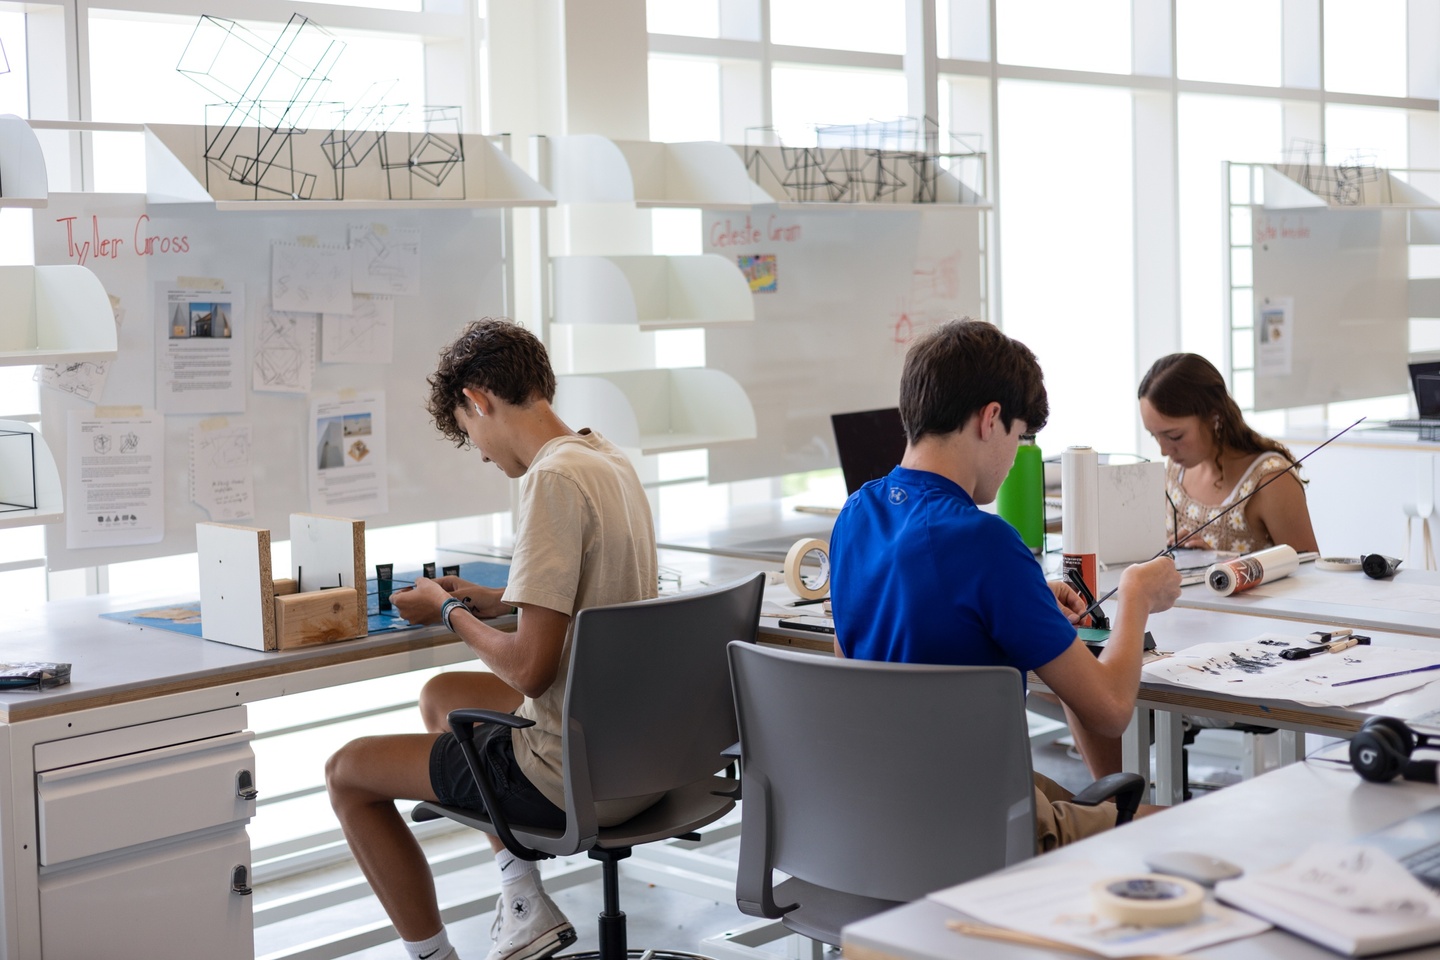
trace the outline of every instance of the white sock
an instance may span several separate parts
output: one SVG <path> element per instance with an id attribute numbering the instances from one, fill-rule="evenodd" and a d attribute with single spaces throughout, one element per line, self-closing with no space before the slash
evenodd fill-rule
<path id="1" fill-rule="evenodd" d="M 495 862 L 500 871 L 501 882 L 502 888 L 510 888 L 523 881 L 530 880 L 538 887 L 539 881 L 539 874 L 536 862 L 520 859 L 507 849 L 502 849 L 495 854 Z"/>
<path id="2" fill-rule="evenodd" d="M 416 942 L 402 941 L 408 953 L 411 960 L 459 960 L 458 956 L 449 941 L 446 929 L 442 926 L 441 930 L 435 935 L 425 940 Z"/>

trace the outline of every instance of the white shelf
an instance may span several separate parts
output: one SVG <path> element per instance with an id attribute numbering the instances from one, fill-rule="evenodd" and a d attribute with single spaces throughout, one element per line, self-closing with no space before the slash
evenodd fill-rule
<path id="1" fill-rule="evenodd" d="M 463 162 L 438 186 L 411 177 L 405 169 L 386 171 L 380 167 L 378 151 L 371 149 L 354 166 L 342 171 L 343 199 L 336 199 L 338 188 L 334 171 L 321 143 L 332 131 L 315 128 L 291 136 L 292 153 L 285 155 L 297 170 L 315 177 L 308 199 L 289 198 L 277 193 L 262 193 L 258 200 L 255 187 L 231 180 L 222 164 L 210 163 L 207 191 L 204 125 L 168 125 L 146 125 L 147 200 L 152 203 L 213 203 L 221 210 L 275 210 L 326 209 L 347 210 L 536 207 L 555 206 L 555 198 L 531 178 L 490 139 L 478 134 L 460 134 Z M 274 183 L 290 183 L 290 175 L 276 167 Z M 391 185 L 413 194 L 403 199 L 391 199 Z M 390 133 L 399 146 L 406 143 L 405 133 Z M 374 138 L 373 130 L 360 136 Z M 463 175 L 463 186 L 453 175 Z M 413 134 L 416 143 L 424 135 Z"/>
<path id="2" fill-rule="evenodd" d="M 747 281 L 733 260 L 714 254 L 694 256 L 564 256 L 552 258 L 555 295 L 553 322 L 567 324 L 630 324 L 645 329 L 688 328 L 754 322 L 754 303 Z"/>
<path id="3" fill-rule="evenodd" d="M 29 124 L 23 119 L 13 115 L 0 115 L 0 207 L 44 207 L 48 201 L 48 181 L 44 157 L 39 142 Z"/>
<path id="4" fill-rule="evenodd" d="M 63 518 L 63 494 L 55 461 L 47 445 L 33 425 L 20 421 L 0 420 L 0 500 L 9 505 L 18 501 L 36 503 L 36 508 L 16 510 L 7 505 L 0 506 L 0 528 L 55 522 Z M 33 461 L 31 443 L 22 435 L 27 433 L 33 440 Z"/>
<path id="5" fill-rule="evenodd" d="M 1347 170 L 1331 166 L 1308 167 L 1302 164 L 1266 165 L 1263 169 L 1264 208 L 1277 210 L 1336 209 L 1407 209 L 1420 211 L 1440 209 L 1440 203 L 1390 170 L 1372 167 Z M 1323 188 L 1317 193 L 1313 187 Z"/>
<path id="6" fill-rule="evenodd" d="M 717 142 L 661 143 L 642 141 L 613 141 L 598 135 L 572 135 L 543 139 L 542 167 L 547 185 L 560 203 L 631 203 L 644 208 L 668 208 L 745 209 L 777 200 L 750 178 L 733 148 Z"/>
<path id="7" fill-rule="evenodd" d="M 0 362 L 0 366 L 114 358 L 118 347 L 114 317 L 105 288 L 89 269 L 76 265 L 47 266 L 0 266 Z"/>
<path id="8" fill-rule="evenodd" d="M 562 419 L 576 427 L 592 426 L 618 446 L 648 454 L 697 448 L 724 442 L 756 438 L 755 412 L 741 385 L 719 369 L 685 368 L 611 372 L 588 375 L 568 375 L 559 377 L 555 406 Z"/>

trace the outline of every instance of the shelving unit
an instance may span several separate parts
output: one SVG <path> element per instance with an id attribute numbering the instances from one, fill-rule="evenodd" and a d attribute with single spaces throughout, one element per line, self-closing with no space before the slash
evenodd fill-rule
<path id="1" fill-rule="evenodd" d="M 91 271 L 79 265 L 32 266 L 0 266 L 0 302 L 6 305 L 0 316 L 0 365 L 35 364 L 114 358 L 117 344 L 114 316 L 104 287 Z"/>
<path id="2" fill-rule="evenodd" d="M 336 172 L 326 152 L 324 140 L 334 132 L 317 129 L 291 135 L 293 151 L 285 156 L 298 175 L 312 177 L 310 198 L 288 197 L 262 190 L 269 198 L 256 199 L 256 187 L 232 179 L 212 160 L 207 178 L 205 150 L 206 126 L 200 125 L 152 124 L 135 128 L 146 135 L 147 198 L 150 203 L 214 202 L 218 210 L 293 210 L 317 208 L 347 210 L 544 207 L 555 206 L 555 198 L 522 170 L 491 138 L 476 134 L 458 134 L 462 159 L 448 174 L 459 173 L 464 182 L 448 178 L 437 184 L 413 178 L 406 168 L 383 169 L 373 148 L 357 150 L 353 165 Z M 439 145 L 427 149 L 420 141 L 426 135 L 416 134 L 417 144 L 406 143 L 423 167 L 427 156 L 444 156 Z M 392 199 L 391 187 L 398 182 L 412 196 Z M 274 175 L 291 184 L 291 170 L 281 170 L 277 162 Z M 387 133 L 366 130 L 366 137 L 383 137 Z M 404 133 L 390 133 L 401 139 Z"/>
<path id="3" fill-rule="evenodd" d="M 640 208 L 673 208 L 744 209 L 777 200 L 750 178 L 741 159 L 730 146 L 714 142 L 656 143 L 641 141 L 613 141 L 598 135 L 572 135 L 543 139 L 542 177 L 560 203 L 631 203 Z"/>
<path id="4" fill-rule="evenodd" d="M 29 124 L 21 117 L 0 114 L 0 207 L 44 207 L 48 201 L 48 182 L 44 158 L 39 142 Z"/>
<path id="5" fill-rule="evenodd" d="M 555 291 L 553 322 L 561 324 L 636 324 L 643 330 L 698 327 L 754 321 L 754 305 L 747 281 L 732 260 L 713 254 L 694 256 L 562 256 L 551 258 Z"/>
<path id="6" fill-rule="evenodd" d="M 616 445 L 649 454 L 696 448 L 729 441 L 753 439 L 757 433 L 753 407 L 742 387 L 725 372 L 704 368 L 682 368 L 624 371 L 585 375 L 568 375 L 558 378 L 556 409 L 566 422 L 600 424 L 607 438 Z"/>
<path id="7" fill-rule="evenodd" d="M 43 438 L 33 425 L 22 421 L 0 420 L 0 528 L 55 522 L 63 517 L 63 494 L 55 461 Z"/>

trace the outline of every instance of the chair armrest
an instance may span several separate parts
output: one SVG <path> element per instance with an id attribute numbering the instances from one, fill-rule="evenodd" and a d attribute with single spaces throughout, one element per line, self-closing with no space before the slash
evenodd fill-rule
<path id="1" fill-rule="evenodd" d="M 451 710 L 447 717 L 480 794 L 488 819 L 506 848 L 519 859 L 534 861 L 547 858 L 551 855 L 533 849 L 522 843 L 515 837 L 493 794 L 491 785 L 484 773 L 474 742 L 474 726 L 481 723 L 493 723 L 513 728 L 531 727 L 534 721 L 503 712 L 472 708 Z"/>
<path id="2" fill-rule="evenodd" d="M 512 728 L 521 728 L 534 725 L 534 721 L 516 716 L 511 713 L 475 708 L 462 708 L 450 711 L 446 718 L 457 738 L 463 742 L 473 739 L 473 727 L 479 723 L 494 723 Z"/>
<path id="3" fill-rule="evenodd" d="M 1116 825 L 1127 823 L 1132 820 L 1148 786 L 1146 779 L 1134 773 L 1118 773 L 1101 778 L 1074 796 L 1071 802 L 1082 806 L 1094 806 L 1114 797 L 1117 807 Z"/>
<path id="4" fill-rule="evenodd" d="M 721 751 L 721 757 L 731 760 L 738 760 L 742 757 L 741 750 L 741 743 L 738 741 Z"/>

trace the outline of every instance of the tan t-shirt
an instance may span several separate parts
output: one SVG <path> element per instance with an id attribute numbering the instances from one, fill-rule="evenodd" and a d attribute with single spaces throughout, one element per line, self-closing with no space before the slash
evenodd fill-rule
<path id="1" fill-rule="evenodd" d="M 533 604 L 571 616 L 555 681 L 537 699 L 526 698 L 515 714 L 535 721 L 535 725 L 513 731 L 516 761 L 527 778 L 557 806 L 564 807 L 561 741 L 563 704 L 568 676 L 574 617 L 581 609 L 649 598 L 657 595 L 657 561 L 653 523 L 647 497 L 630 462 L 619 449 L 592 430 L 557 438 L 541 447 L 522 481 L 515 547 L 503 603 Z M 622 822 L 655 802 L 655 796 L 597 803 L 597 816 L 602 826 Z"/>

